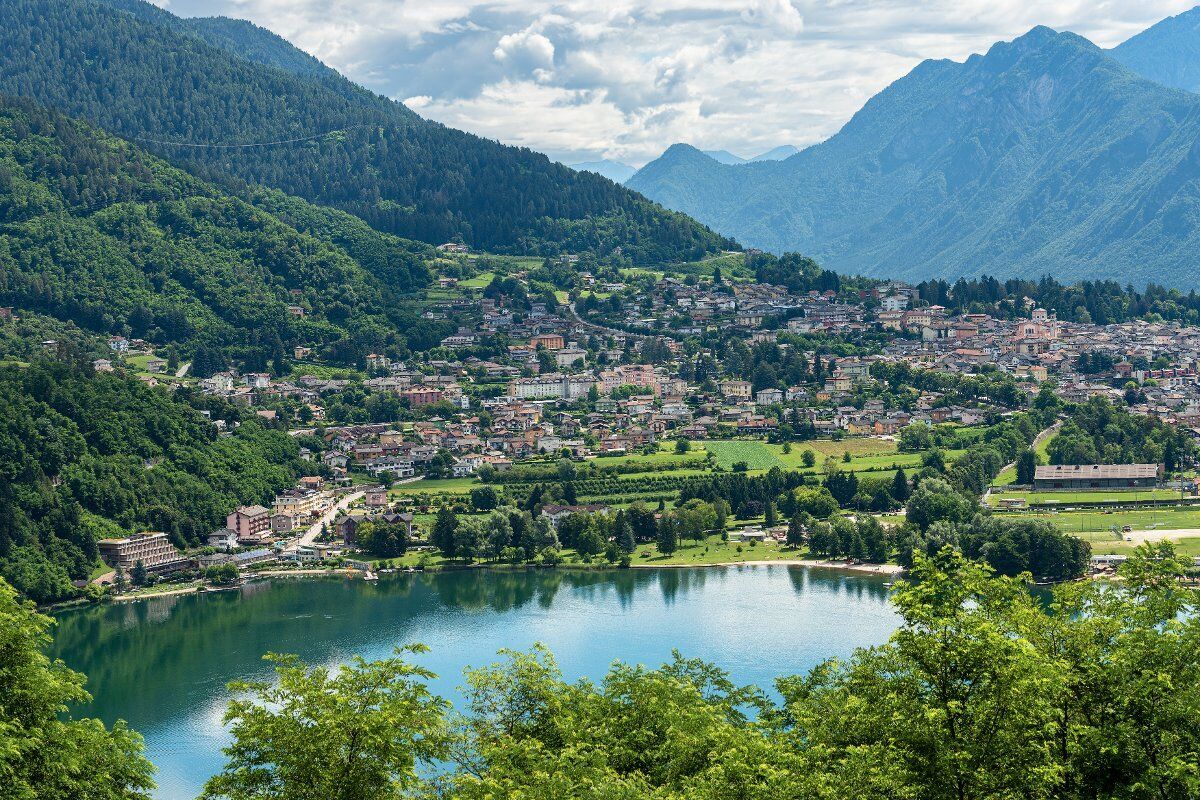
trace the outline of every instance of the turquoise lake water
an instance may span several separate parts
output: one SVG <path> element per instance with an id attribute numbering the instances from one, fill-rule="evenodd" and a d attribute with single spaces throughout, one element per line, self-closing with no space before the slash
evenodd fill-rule
<path id="1" fill-rule="evenodd" d="M 720 664 L 739 682 L 770 688 L 775 677 L 802 672 L 828 657 L 849 655 L 855 648 L 883 642 L 898 624 L 882 577 L 779 565 L 770 566 L 579 572 L 553 571 L 468 571 L 383 577 L 377 584 L 345 579 L 278 579 L 250 584 L 235 591 L 161 598 L 60 613 L 52 654 L 88 676 L 94 703 L 76 713 L 125 720 L 145 737 L 148 755 L 158 767 L 159 799 L 180 800 L 197 796 L 205 780 L 224 764 L 220 748 L 228 740 L 220 720 L 229 696 L 225 686 L 232 679 L 268 675 L 260 656 L 267 651 L 294 653 L 313 663 L 336 663 L 358 653 L 368 659 L 386 656 L 398 644 L 421 642 L 433 649 L 418 661 L 439 674 L 433 690 L 454 701 L 464 666 L 490 664 L 499 648 L 526 648 L 538 641 L 550 646 L 566 676 L 601 678 L 614 659 L 656 666 L 670 659 L 672 649 Z"/>

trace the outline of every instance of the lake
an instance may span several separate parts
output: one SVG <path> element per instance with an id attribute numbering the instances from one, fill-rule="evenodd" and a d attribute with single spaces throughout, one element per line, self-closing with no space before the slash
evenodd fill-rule
<path id="1" fill-rule="evenodd" d="M 500 648 L 526 648 L 538 641 L 550 646 L 566 676 L 600 678 L 614 659 L 656 666 L 670 659 L 672 649 L 720 664 L 739 682 L 770 688 L 775 677 L 802 672 L 828 657 L 849 655 L 855 648 L 883 642 L 897 625 L 883 577 L 779 565 L 687 569 L 471 571 L 385 576 L 377 583 L 345 579 L 274 579 L 250 584 L 233 591 L 160 598 L 67 611 L 59 615 L 52 654 L 88 676 L 95 703 L 75 713 L 97 716 L 109 723 L 122 718 L 145 737 L 147 754 L 158 767 L 159 799 L 195 798 L 207 777 L 221 769 L 226 735 L 221 723 L 230 679 L 270 675 L 261 658 L 266 651 L 296 653 L 309 662 L 334 664 L 356 654 L 372 659 L 387 655 L 398 644 L 421 642 L 433 649 L 417 661 L 439 674 L 434 690 L 455 701 L 464 666 L 490 664 Z"/>

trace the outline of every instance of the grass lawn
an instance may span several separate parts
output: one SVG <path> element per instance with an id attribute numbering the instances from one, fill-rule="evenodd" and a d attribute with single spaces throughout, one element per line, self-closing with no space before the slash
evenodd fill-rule
<path id="1" fill-rule="evenodd" d="M 1138 544 L 1121 540 L 1105 540 L 1097 542 L 1092 541 L 1092 553 L 1097 554 L 1130 554 Z M 1181 539 L 1173 543 L 1178 554 L 1190 557 L 1200 557 L 1200 537 Z"/>
<path id="2" fill-rule="evenodd" d="M 1016 466 L 1008 466 L 1003 469 L 993 481 L 993 486 L 1006 486 L 1015 483 L 1016 479 Z"/>
<path id="3" fill-rule="evenodd" d="M 638 545 L 631 563 L 653 565 L 692 564 L 700 565 L 744 561 L 795 560 L 810 557 L 805 548 L 793 548 L 772 544 L 760 544 L 752 546 L 748 543 L 733 543 L 722 541 L 719 536 L 710 536 L 706 542 L 700 543 L 689 540 L 681 542 L 677 551 L 669 556 L 661 555 L 655 546 L 648 544 Z"/>
<path id="4" fill-rule="evenodd" d="M 1046 512 L 1042 513 L 1027 512 L 1003 513 L 1002 516 L 1013 518 L 1031 518 L 1048 520 L 1065 532 L 1091 540 L 1088 534 L 1105 534 L 1100 539 L 1115 538 L 1111 533 L 1112 528 L 1120 529 L 1127 524 L 1135 531 L 1154 530 L 1200 529 L 1200 508 L 1172 508 L 1105 512 L 1101 511 Z"/>
<path id="5" fill-rule="evenodd" d="M 993 492 L 989 497 L 989 503 L 995 506 L 1000 498 L 1025 498 L 1028 503 L 1053 503 L 1063 505 L 1079 503 L 1110 501 L 1124 501 L 1133 502 L 1154 499 L 1174 499 L 1178 497 L 1178 491 L 1164 490 L 1130 491 L 1052 491 L 1048 492 L 1016 491 Z"/>
<path id="6" fill-rule="evenodd" d="M 482 485 L 475 477 L 464 477 L 462 478 L 436 479 L 423 479 L 415 482 L 392 487 L 389 493 L 395 496 L 413 495 L 422 493 L 437 494 L 463 494 L 469 492 L 471 488 Z"/>

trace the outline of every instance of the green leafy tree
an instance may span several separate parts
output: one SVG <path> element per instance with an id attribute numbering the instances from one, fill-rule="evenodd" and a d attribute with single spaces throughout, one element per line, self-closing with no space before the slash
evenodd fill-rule
<path id="1" fill-rule="evenodd" d="M 459 523 L 457 516 L 452 509 L 444 506 L 438 510 L 431 534 L 431 542 L 436 547 L 448 558 L 455 558 L 455 536 Z"/>
<path id="2" fill-rule="evenodd" d="M 473 487 L 470 492 L 470 499 L 472 507 L 478 511 L 488 511 L 496 509 L 500 503 L 500 499 L 499 494 L 495 488 L 491 486 Z"/>
<path id="3" fill-rule="evenodd" d="M 619 510 L 615 523 L 614 540 L 619 552 L 625 555 L 632 553 L 635 549 L 636 545 L 633 529 L 627 514 Z"/>
<path id="4" fill-rule="evenodd" d="M 1032 448 L 1022 451 L 1019 455 L 1016 462 L 1016 483 L 1022 485 L 1032 485 L 1037 464 L 1037 456 Z"/>
<path id="5" fill-rule="evenodd" d="M 152 765 L 143 757 L 142 738 L 119 722 L 107 730 L 99 720 L 71 718 L 69 707 L 90 702 L 92 697 L 84 690 L 85 677 L 44 655 L 51 643 L 51 619 L 37 613 L 32 603 L 19 601 L 17 591 L 0 579 L 0 774 L 1 794 L 15 800 L 67 800 L 72 797 L 93 800 L 142 800 L 154 786 Z"/>
<path id="6" fill-rule="evenodd" d="M 139 558 L 130 571 L 130 577 L 131 581 L 134 586 L 142 586 L 146 585 L 148 573 L 143 561 Z"/>
<path id="7" fill-rule="evenodd" d="M 658 551 L 665 555 L 671 555 L 677 550 L 679 537 L 677 532 L 675 519 L 669 514 L 665 514 L 659 519 L 656 541 Z"/>
<path id="8" fill-rule="evenodd" d="M 363 522 L 359 525 L 355 532 L 358 545 L 365 550 L 373 555 L 385 558 L 392 558 L 400 556 L 406 552 L 408 545 L 408 527 L 401 523 L 389 523 L 381 520 Z"/>
<path id="9" fill-rule="evenodd" d="M 207 782 L 202 798 L 212 800 L 252 798 L 358 800 L 401 799 L 421 784 L 420 772 L 448 755 L 445 717 L 446 702 L 432 695 L 427 686 L 434 673 L 406 662 L 404 655 L 424 653 L 427 648 L 417 645 L 396 649 L 395 657 L 369 662 L 358 657 L 335 669 L 304 664 L 297 656 L 272 654 L 265 657 L 275 668 L 274 680 L 232 682 L 229 688 L 240 696 L 230 702 L 224 718 L 234 741 L 223 750 L 229 761 L 223 770 Z"/>
<path id="10" fill-rule="evenodd" d="M 889 493 L 896 502 L 901 504 L 906 503 L 910 495 L 910 487 L 907 476 L 903 469 L 899 469 L 894 475 L 890 486 Z"/>
<path id="11" fill-rule="evenodd" d="M 803 545 L 808 522 L 806 520 L 811 520 L 811 516 L 801 513 L 797 513 L 789 522 L 786 538 L 787 545 L 793 547 L 799 547 Z"/>
<path id="12" fill-rule="evenodd" d="M 923 480 L 908 500 L 906 513 L 908 521 L 925 530 L 935 523 L 943 521 L 951 523 L 963 522 L 971 517 L 978 509 L 978 503 L 974 500 L 966 497 L 956 491 L 945 481 L 937 478 Z"/>
<path id="13" fill-rule="evenodd" d="M 236 566 L 232 561 L 208 567 L 204 573 L 205 578 L 211 583 L 215 585 L 222 586 L 230 585 L 236 582 L 240 576 Z"/>

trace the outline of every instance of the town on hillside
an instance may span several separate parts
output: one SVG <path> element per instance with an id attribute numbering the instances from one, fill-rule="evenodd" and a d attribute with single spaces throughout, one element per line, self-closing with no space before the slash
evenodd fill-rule
<path id="1" fill-rule="evenodd" d="M 887 515 L 902 510 L 922 470 L 943 469 L 1020 418 L 1048 386 L 1057 404 L 1112 403 L 1190 439 L 1200 428 L 1200 328 L 1152 316 L 1105 324 L 1060 318 L 1025 295 L 991 307 L 948 308 L 924 285 L 820 275 L 785 287 L 745 272 L 755 253 L 736 253 L 676 273 L 585 266 L 573 255 L 541 260 L 479 258 L 452 242 L 440 250 L 460 267 L 439 278 L 424 300 L 423 320 L 452 329 L 426 352 L 371 351 L 355 365 L 323 364 L 315 346 L 296 344 L 287 371 L 216 369 L 200 375 L 141 340 L 112 335 L 94 370 L 133 372 L 150 386 L 183 387 L 243 408 L 264 424 L 290 432 L 310 473 L 272 499 L 230 510 L 225 525 L 184 554 L 153 532 L 101 544 L 111 581 L 124 581 L 138 564 L 152 573 L 233 565 L 242 570 L 317 564 L 377 568 L 382 552 L 411 568 L 449 555 L 433 534 L 439 511 L 484 519 L 501 505 L 518 505 L 547 528 L 545 544 L 576 551 L 580 524 L 561 525 L 568 517 L 597 518 L 602 537 L 582 558 L 622 557 L 611 520 L 633 504 L 648 505 L 657 521 L 705 495 L 697 482 L 740 473 L 751 479 L 778 469 L 831 488 L 837 508 Z M 1188 512 L 1197 491 L 1191 465 L 1157 454 L 1154 464 L 1116 464 L 1131 453 L 1097 453 L 1074 475 L 1051 474 L 1047 444 L 1063 421 L 1026 443 L 1035 451 L 1037 475 L 1016 475 L 1010 462 L 978 490 L 983 504 L 1001 514 L 1047 515 L 1064 529 L 1094 539 L 1093 570 L 1109 569 L 1138 530 L 1162 528 L 1165 503 Z M 720 544 L 747 559 L 750 543 L 783 547 L 797 505 L 772 499 L 721 510 Z M 363 522 L 399 531 L 403 546 L 371 547 L 357 533 Z M 811 554 L 865 560 L 867 546 L 810 548 Z M 663 557 L 651 531 L 638 531 L 643 558 Z M 502 548 L 479 545 L 474 557 L 499 559 Z M 854 478 L 853 491 L 830 482 L 840 474 Z M 531 547 L 516 559 L 536 559 L 545 547 Z M 233 435 L 227 420 L 217 419 L 218 436 Z M 799 536 L 811 544 L 810 523 Z"/>

